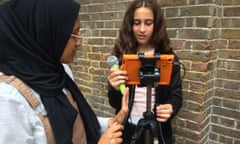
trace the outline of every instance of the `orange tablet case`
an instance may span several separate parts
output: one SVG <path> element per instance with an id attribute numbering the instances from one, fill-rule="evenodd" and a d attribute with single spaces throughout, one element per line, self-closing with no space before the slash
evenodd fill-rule
<path id="1" fill-rule="evenodd" d="M 141 61 L 138 55 L 128 54 L 123 56 L 121 68 L 122 70 L 126 70 L 128 74 L 129 80 L 127 81 L 127 85 L 140 85 L 139 70 L 141 67 Z M 159 85 L 169 85 L 171 78 L 173 63 L 174 59 L 174 55 L 160 55 L 160 59 L 156 61 L 156 67 L 157 65 L 160 69 L 160 77 L 159 82 L 156 83 Z M 144 58 L 154 58 L 154 55 L 144 55 Z"/>

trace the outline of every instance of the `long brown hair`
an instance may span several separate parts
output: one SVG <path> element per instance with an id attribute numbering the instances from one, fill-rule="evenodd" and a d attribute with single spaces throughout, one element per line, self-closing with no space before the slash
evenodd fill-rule
<path id="1" fill-rule="evenodd" d="M 119 31 L 119 35 L 115 42 L 115 43 L 112 54 L 117 56 L 120 60 L 123 54 L 136 54 L 137 52 L 138 43 L 133 33 L 133 23 L 134 13 L 137 8 L 144 7 L 151 9 L 153 13 L 154 17 L 154 30 L 151 38 L 151 42 L 154 48 L 155 48 L 155 52 L 161 53 L 162 54 L 173 53 L 172 49 L 169 45 L 170 41 L 168 35 L 166 31 L 166 24 L 164 18 L 163 13 L 159 5 L 156 0 L 134 0 L 130 5 L 127 10 L 124 17 L 121 27 Z"/>

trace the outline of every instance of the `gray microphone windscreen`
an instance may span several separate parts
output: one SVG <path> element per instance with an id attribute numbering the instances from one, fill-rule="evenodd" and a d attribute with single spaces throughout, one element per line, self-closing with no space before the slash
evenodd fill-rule
<path id="1" fill-rule="evenodd" d="M 113 56 L 109 56 L 107 59 L 107 62 L 110 68 L 111 67 L 115 65 L 118 65 L 119 64 L 118 59 L 117 57 L 112 55 Z"/>

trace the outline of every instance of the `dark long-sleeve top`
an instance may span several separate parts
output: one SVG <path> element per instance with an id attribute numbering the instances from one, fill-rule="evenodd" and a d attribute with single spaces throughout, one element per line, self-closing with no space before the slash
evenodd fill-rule
<path id="1" fill-rule="evenodd" d="M 182 105 L 182 81 L 180 71 L 180 66 L 179 61 L 177 57 L 175 57 L 172 71 L 171 80 L 169 85 L 160 85 L 155 89 L 156 97 L 156 103 L 157 105 L 162 104 L 171 104 L 173 107 L 173 113 L 171 117 L 167 122 L 161 123 L 163 135 L 166 142 L 168 143 L 172 143 L 172 135 L 171 120 L 177 113 L 180 109 Z M 108 92 L 109 102 L 112 107 L 116 109 L 116 113 L 120 110 L 121 106 L 121 101 L 122 95 L 120 91 L 116 90 L 109 84 L 109 88 Z M 129 108 L 131 111 L 132 101 L 134 101 L 130 99 L 134 98 L 135 91 L 135 85 L 130 85 L 129 88 L 130 101 Z"/>

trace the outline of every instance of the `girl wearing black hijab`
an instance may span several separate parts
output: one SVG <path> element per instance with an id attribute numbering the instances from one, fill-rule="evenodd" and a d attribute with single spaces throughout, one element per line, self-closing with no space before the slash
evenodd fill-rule
<path id="1" fill-rule="evenodd" d="M 105 143 L 121 143 L 121 135 L 122 125 L 118 124 L 112 124 L 110 128 L 101 136 L 99 131 L 100 127 L 96 116 L 84 98 L 77 86 L 66 73 L 61 63 L 68 63 L 73 62 L 73 58 L 76 53 L 77 49 L 81 44 L 81 38 L 78 32 L 80 23 L 78 13 L 81 6 L 72 0 L 11 0 L 0 6 L 0 73 L 7 75 L 14 75 L 30 87 L 34 94 L 38 97 L 47 113 L 53 132 L 56 144 L 71 144 L 73 135 L 73 125 L 78 114 L 77 110 L 73 108 L 66 96 L 66 90 L 70 93 L 73 99 L 76 103 L 84 126 L 86 142 L 88 144 Z M 7 143 L 42 144 L 46 143 L 46 137 L 41 122 L 38 118 L 36 110 L 31 109 L 21 93 L 11 86 L 6 83 L 0 83 L 0 109 L 3 114 L 0 115 L 0 143 Z M 127 89 L 124 96 L 128 95 Z"/>

